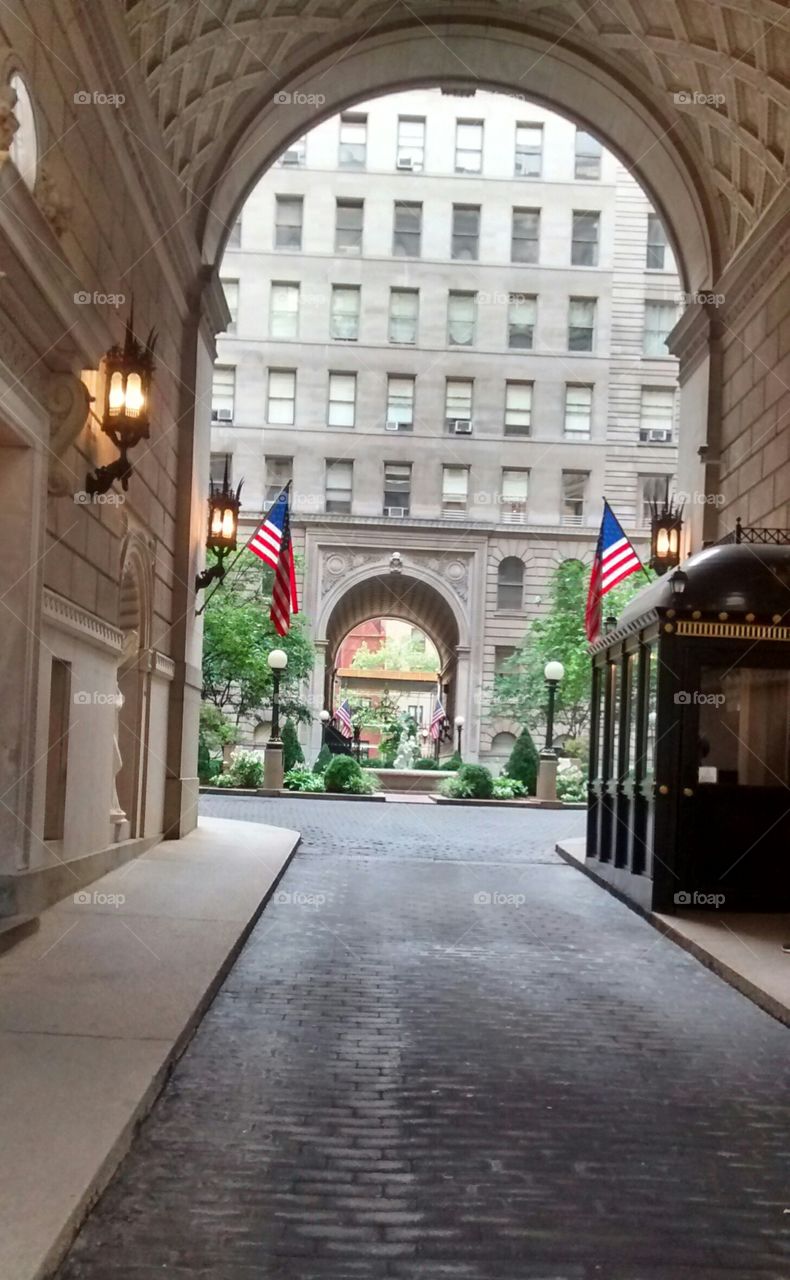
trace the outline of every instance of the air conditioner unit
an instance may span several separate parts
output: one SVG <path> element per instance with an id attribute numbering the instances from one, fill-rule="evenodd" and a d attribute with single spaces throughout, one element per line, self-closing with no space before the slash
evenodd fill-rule
<path id="1" fill-rule="evenodd" d="M 282 164 L 292 166 L 300 166 L 300 151 L 293 149 L 284 151 L 282 159 Z"/>
<path id="2" fill-rule="evenodd" d="M 451 433 L 456 434 L 472 434 L 472 422 L 468 419 L 456 419 L 449 421 L 449 428 Z"/>
<path id="3" fill-rule="evenodd" d="M 396 168 L 400 170 L 412 171 L 414 167 L 414 163 L 413 158 L 407 155 L 398 155 L 396 162 Z"/>
<path id="4" fill-rule="evenodd" d="M 233 422 L 233 408 L 222 407 L 213 411 L 213 419 L 220 422 Z"/>
<path id="5" fill-rule="evenodd" d="M 653 442 L 666 443 L 671 442 L 672 434 L 671 429 L 663 428 L 652 428 L 643 433 L 643 438 L 648 442 Z"/>
<path id="6" fill-rule="evenodd" d="M 408 513 L 407 508 L 402 507 L 387 506 L 389 507 L 384 507 L 384 516 L 400 518 L 405 517 Z"/>
<path id="7" fill-rule="evenodd" d="M 385 424 L 385 429 L 394 432 L 411 430 L 412 426 L 412 422 L 404 422 L 393 420 L 388 420 Z"/>

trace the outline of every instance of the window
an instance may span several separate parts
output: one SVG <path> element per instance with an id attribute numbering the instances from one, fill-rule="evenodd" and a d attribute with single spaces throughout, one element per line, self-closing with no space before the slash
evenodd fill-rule
<path id="1" fill-rule="evenodd" d="M 669 487 L 669 477 L 665 475 L 642 475 L 640 479 L 640 525 L 646 528 L 651 526 L 653 506 L 663 507 L 668 497 Z"/>
<path id="2" fill-rule="evenodd" d="M 222 366 L 214 366 L 212 381 L 212 421 L 220 423 L 232 423 L 234 415 L 235 389 L 236 372 L 234 367 Z"/>
<path id="3" fill-rule="evenodd" d="M 336 285 L 332 287 L 330 317 L 330 337 L 335 340 L 356 341 L 359 336 L 361 297 L 361 291 L 359 286 Z"/>
<path id="4" fill-rule="evenodd" d="M 643 387 L 641 391 L 640 410 L 640 442 L 657 442 L 666 443 L 671 442 L 673 436 L 675 393 L 673 389 Z"/>
<path id="5" fill-rule="evenodd" d="M 366 163 L 367 116 L 363 114 L 343 113 L 340 118 L 339 158 L 338 163 L 340 168 L 364 169 Z"/>
<path id="6" fill-rule="evenodd" d="M 596 305 L 596 300 L 589 298 L 570 298 L 569 305 L 568 351 L 589 352 L 593 351 Z"/>
<path id="7" fill-rule="evenodd" d="M 469 473 L 468 468 L 456 466 L 444 466 L 442 470 L 442 513 L 446 515 L 458 517 L 466 513 L 468 498 L 468 487 Z"/>
<path id="8" fill-rule="evenodd" d="M 44 840 L 55 841 L 64 839 L 67 785 L 70 717 L 72 697 L 72 664 L 53 656 L 50 669 L 51 674 L 47 728 L 48 732 L 45 774 Z"/>
<path id="9" fill-rule="evenodd" d="M 591 433 L 593 389 L 592 385 L 572 384 L 566 384 L 565 391 L 565 403 L 564 430 L 566 436 L 580 438 L 589 438 Z"/>
<path id="10" fill-rule="evenodd" d="M 398 169 L 420 172 L 424 167 L 425 133 L 426 122 L 424 117 L 398 116 L 396 165 Z"/>
<path id="11" fill-rule="evenodd" d="M 507 382 L 505 393 L 505 412 L 504 435 L 509 436 L 526 436 L 530 434 L 531 428 L 531 416 L 533 387 L 531 383 L 519 382 Z"/>
<path id="12" fill-rule="evenodd" d="M 477 260 L 479 252 L 480 212 L 480 206 L 462 205 L 453 205 L 452 218 L 452 233 L 451 256 L 453 260 Z"/>
<path id="13" fill-rule="evenodd" d="M 483 122 L 478 120 L 459 120 L 456 123 L 455 171 L 461 173 L 480 173 L 482 169 Z"/>
<path id="14" fill-rule="evenodd" d="M 302 250 L 303 203 L 303 197 L 275 196 L 275 249 Z"/>
<path id="15" fill-rule="evenodd" d="M 268 385 L 268 422 L 277 425 L 293 425 L 295 418 L 296 372 L 292 370 L 270 370 Z"/>
<path id="16" fill-rule="evenodd" d="M 356 374 L 329 372 L 328 425 L 335 427 L 353 428 L 355 424 L 356 380 Z"/>
<path id="17" fill-rule="evenodd" d="M 495 646 L 494 653 L 494 675 L 501 675 L 505 665 L 516 652 L 515 646 Z"/>
<path id="18" fill-rule="evenodd" d="M 419 291 L 410 289 L 399 289 L 393 288 L 390 292 L 389 325 L 389 341 L 393 343 L 410 344 L 416 343 L 418 334 Z"/>
<path id="19" fill-rule="evenodd" d="M 523 592 L 524 566 L 523 561 L 518 557 L 513 556 L 502 559 L 497 570 L 497 610 L 520 611 L 523 606 Z"/>
<path id="20" fill-rule="evenodd" d="M 210 457 L 210 484 L 212 488 L 223 488 L 226 476 L 230 485 L 232 477 L 232 454 L 228 452 L 211 452 Z"/>
<path id="21" fill-rule="evenodd" d="M 384 479 L 383 512 L 385 516 L 407 516 L 410 510 L 412 463 L 404 463 L 384 462 Z"/>
<path id="22" fill-rule="evenodd" d="M 598 180 L 601 176 L 602 145 L 598 140 L 584 130 L 577 128 L 575 138 L 575 162 L 574 175 L 576 179 L 589 180 Z"/>
<path id="23" fill-rule="evenodd" d="M 306 137 L 304 136 L 293 141 L 279 159 L 278 164 L 282 167 L 304 167 L 306 160 Z"/>
<path id="24" fill-rule="evenodd" d="M 571 248 L 571 263 L 577 265 L 594 266 L 598 264 L 600 224 L 600 213 L 596 211 L 573 211 L 572 243 Z"/>
<path id="25" fill-rule="evenodd" d="M 667 237 L 661 220 L 656 213 L 649 213 L 647 219 L 646 269 L 664 270 L 666 261 Z"/>
<path id="26" fill-rule="evenodd" d="M 238 321 L 239 295 L 239 279 L 222 279 L 221 282 L 230 317 L 228 325 L 225 331 L 228 335 L 236 334 Z"/>
<path id="27" fill-rule="evenodd" d="M 17 71 L 9 77 L 8 85 L 15 97 L 13 111 L 18 127 L 10 143 L 9 152 L 11 158 L 26 186 L 32 191 L 35 184 L 38 166 L 38 142 L 35 117 L 31 95 L 24 79 Z"/>
<path id="28" fill-rule="evenodd" d="M 536 320 L 537 299 L 533 296 L 520 294 L 511 294 L 509 298 L 508 311 L 508 348 L 514 349 L 532 350 L 534 343 L 534 331 Z"/>
<path id="29" fill-rule="evenodd" d="M 584 518 L 584 508 L 588 476 L 588 472 L 572 471 L 562 471 L 561 523 L 567 525 L 581 525 Z"/>
<path id="30" fill-rule="evenodd" d="M 351 460 L 338 460 L 326 459 L 325 486 L 325 512 L 330 513 L 350 513 L 352 496 L 353 464 Z"/>
<path id="31" fill-rule="evenodd" d="M 790 739 L 790 672 L 781 669 L 742 665 L 742 659 L 737 666 L 730 662 L 716 667 L 707 665 L 701 666 L 698 686 L 700 694 L 698 741 L 707 743 L 707 754 L 699 761 L 697 778 L 701 784 L 774 788 L 785 786 L 787 766 L 787 744 Z M 749 806 L 755 813 L 760 802 L 753 791 L 743 797 L 742 808 Z"/>
<path id="32" fill-rule="evenodd" d="M 476 314 L 476 293 L 450 291 L 448 301 L 448 345 L 473 346 L 475 338 Z"/>
<path id="33" fill-rule="evenodd" d="M 298 338 L 299 328 L 299 285 L 273 282 L 271 287 L 270 306 L 270 338 L 289 339 Z"/>
<path id="34" fill-rule="evenodd" d="M 646 301 L 645 306 L 644 347 L 644 355 L 654 357 L 665 357 L 670 354 L 666 345 L 666 339 L 674 326 L 676 317 L 676 308 L 674 302 L 664 302 Z"/>
<path id="35" fill-rule="evenodd" d="M 337 252 L 352 253 L 360 253 L 362 248 L 364 202 L 360 200 L 338 199 L 336 203 L 336 222 L 335 247 Z"/>
<path id="36" fill-rule="evenodd" d="M 543 124 L 517 124 L 515 139 L 515 163 L 514 167 L 515 175 L 519 177 L 540 177 L 542 170 Z"/>
<path id="37" fill-rule="evenodd" d="M 503 469 L 502 474 L 501 507 L 503 521 L 509 523 L 526 523 L 528 486 L 528 470 Z"/>
<path id="38" fill-rule="evenodd" d="M 235 222 L 232 227 L 227 241 L 226 248 L 231 249 L 241 248 L 242 240 L 242 219 L 240 215 Z"/>
<path id="39" fill-rule="evenodd" d="M 446 383 L 445 410 L 445 416 L 449 432 L 456 432 L 458 423 L 471 423 L 472 411 L 473 381 L 465 379 L 447 379 Z"/>
<path id="40" fill-rule="evenodd" d="M 413 428 L 414 410 L 415 382 L 414 377 L 404 377 L 390 375 L 388 379 L 387 398 L 387 429 L 410 432 Z"/>
<path id="41" fill-rule="evenodd" d="M 511 261 L 534 264 L 539 262 L 540 209 L 514 208 L 512 220 Z"/>
<path id="42" fill-rule="evenodd" d="M 267 506 L 274 502 L 282 491 L 292 480 L 293 462 L 292 457 L 271 457 L 267 456 L 265 460 L 266 485 L 265 492 L 265 505 Z"/>
<path id="43" fill-rule="evenodd" d="M 393 256 L 419 257 L 421 252 L 422 210 L 422 204 L 395 201 L 394 209 Z"/>

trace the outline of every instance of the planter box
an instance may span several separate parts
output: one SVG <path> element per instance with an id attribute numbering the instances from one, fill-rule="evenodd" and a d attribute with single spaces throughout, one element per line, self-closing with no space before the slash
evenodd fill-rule
<path id="1" fill-rule="evenodd" d="M 202 794 L 210 794 L 240 796 L 255 796 L 259 794 L 258 789 L 219 787 L 208 785 L 201 785 L 198 790 Z"/>
<path id="2" fill-rule="evenodd" d="M 368 770 L 379 778 L 383 792 L 408 792 L 431 793 L 436 792 L 441 781 L 446 778 L 454 776 L 453 771 L 437 770 L 407 770 L 381 769 Z"/>
<path id="3" fill-rule="evenodd" d="M 587 804 L 582 802 L 571 802 L 540 800 L 534 797 L 507 799 L 498 798 L 482 799 L 453 798 L 438 796 L 434 798 L 434 803 L 442 805 L 505 807 L 511 807 L 560 810 L 569 809 L 583 810 L 587 808 Z"/>

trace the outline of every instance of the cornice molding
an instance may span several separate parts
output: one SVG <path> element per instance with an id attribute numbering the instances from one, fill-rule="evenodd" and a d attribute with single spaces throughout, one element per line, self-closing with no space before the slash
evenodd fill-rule
<path id="1" fill-rule="evenodd" d="M 87 642 L 118 659 L 122 655 L 123 645 L 123 634 L 121 630 L 49 589 L 45 587 L 43 593 L 43 607 L 42 612 L 44 621 L 80 640 Z"/>

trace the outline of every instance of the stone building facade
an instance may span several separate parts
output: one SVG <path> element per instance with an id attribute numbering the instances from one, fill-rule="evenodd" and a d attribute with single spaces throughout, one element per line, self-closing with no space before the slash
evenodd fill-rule
<path id="1" fill-rule="evenodd" d="M 318 710 L 330 699 L 328 672 L 337 658 L 326 640 L 337 595 L 363 557 L 370 577 L 392 585 L 390 611 L 426 626 L 388 567 L 392 552 L 401 553 L 404 574 L 425 582 L 430 569 L 461 616 L 467 638 L 443 675 L 449 715 L 464 714 L 468 754 L 499 761 L 518 727 L 490 717 L 487 706 L 495 671 L 546 606 L 549 579 L 562 559 L 591 559 L 605 495 L 644 552 L 650 500 L 672 489 L 677 453 L 677 362 L 664 343 L 679 313 L 679 277 L 660 219 L 628 170 L 583 129 L 525 99 L 483 92 L 462 96 L 427 90 L 383 97 L 331 118 L 291 145 L 251 192 L 231 237 L 221 272 L 233 318 L 231 332 L 220 338 L 214 382 L 212 453 L 215 474 L 244 480 L 243 526 L 249 531 L 284 481 L 292 480 L 297 544 L 305 552 L 303 598 L 321 652 L 310 701 Z"/>

